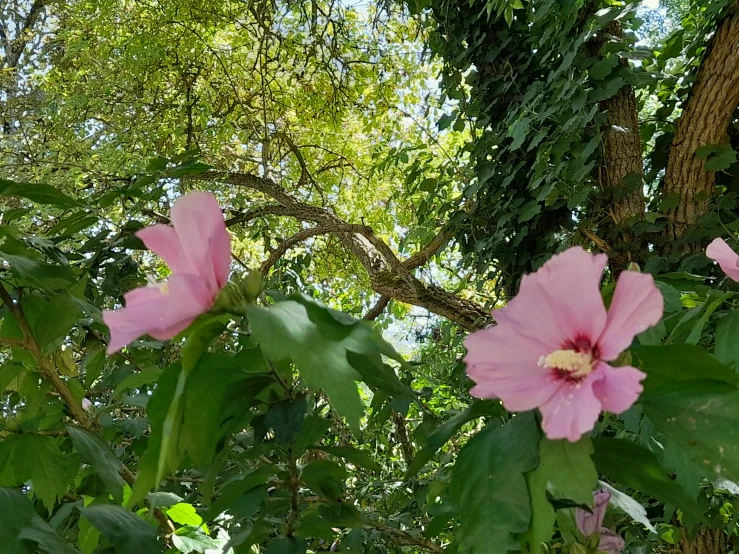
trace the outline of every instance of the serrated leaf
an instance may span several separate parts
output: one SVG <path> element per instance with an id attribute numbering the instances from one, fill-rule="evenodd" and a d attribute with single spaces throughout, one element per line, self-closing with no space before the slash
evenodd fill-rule
<path id="1" fill-rule="evenodd" d="M 253 335 L 269 360 L 276 361 L 290 359 L 295 363 L 305 382 L 311 390 L 323 389 L 337 412 L 345 417 L 355 434 L 359 434 L 359 421 L 365 407 L 360 399 L 356 383 L 362 377 L 347 361 L 347 349 L 369 335 L 359 322 L 348 324 L 339 321 L 325 308 L 315 304 L 310 312 L 307 306 L 295 299 L 291 299 L 266 307 L 250 305 L 247 311 Z"/>
<path id="2" fill-rule="evenodd" d="M 72 457 L 65 455 L 59 448 L 55 439 L 50 437 L 32 434 L 22 434 L 17 437 L 14 445 L 13 464 L 17 478 L 21 483 L 28 480 L 32 481 L 34 495 L 40 498 L 48 509 L 52 509 L 57 499 L 65 494 L 75 475 L 79 466 L 78 462 Z"/>
<path id="3" fill-rule="evenodd" d="M 81 316 L 82 314 L 78 307 L 65 295 L 58 294 L 51 297 L 45 304 L 42 312 L 35 324 L 33 331 L 38 343 L 45 352 L 50 352 L 58 346 L 58 342 L 65 338 L 70 330 Z"/>
<path id="4" fill-rule="evenodd" d="M 523 533 L 528 529 L 531 516 L 530 501 L 524 473 L 533 470 L 538 462 L 537 446 L 540 435 L 532 413 L 518 415 L 506 425 L 497 427 L 490 425 L 478 433 L 463 447 L 452 470 L 450 489 L 453 501 L 459 512 L 460 531 L 458 537 L 466 552 L 473 554 L 507 551 L 511 533 Z"/>
<path id="5" fill-rule="evenodd" d="M 29 283 L 37 287 L 50 292 L 65 288 L 75 281 L 75 274 L 69 266 L 57 265 L 53 265 L 20 255 L 14 255 L 0 250 L 0 258 L 3 258 L 10 266 L 15 274 Z"/>
<path id="6" fill-rule="evenodd" d="M 307 404 L 305 396 L 301 395 L 296 398 L 285 400 L 271 405 L 266 413 L 264 422 L 267 427 L 274 430 L 276 440 L 283 445 L 287 445 L 291 443 L 297 434 L 301 432 L 305 416 L 307 412 Z"/>

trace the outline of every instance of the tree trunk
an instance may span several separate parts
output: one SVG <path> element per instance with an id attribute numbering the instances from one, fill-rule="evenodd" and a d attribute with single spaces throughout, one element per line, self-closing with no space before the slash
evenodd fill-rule
<path id="1" fill-rule="evenodd" d="M 729 552 L 731 545 L 725 532 L 721 529 L 700 529 L 695 537 L 689 539 L 685 534 L 681 537 L 681 541 L 670 550 L 668 554 L 725 554 Z"/>
<path id="2" fill-rule="evenodd" d="M 669 223 L 667 230 L 668 239 L 678 239 L 699 217 L 707 212 L 715 181 L 715 173 L 704 169 L 705 159 L 696 156 L 695 151 L 701 146 L 720 143 L 725 140 L 728 125 L 739 101 L 739 1 L 733 3 L 727 15 L 720 23 L 701 64 L 686 107 L 677 125 L 676 134 L 671 147 L 663 190 L 665 197 L 677 195 L 680 201 L 679 205 L 668 213 Z"/>
<path id="3" fill-rule="evenodd" d="M 621 271 L 632 261 L 642 262 L 641 248 L 636 236 L 630 229 L 630 225 L 644 217 L 645 205 L 643 190 L 643 158 L 639 128 L 637 105 L 634 90 L 630 85 L 625 85 L 613 96 L 601 102 L 600 107 L 608 116 L 603 128 L 602 159 L 602 166 L 598 168 L 598 179 L 607 199 L 605 210 L 609 222 L 604 229 L 609 248 L 612 270 Z M 601 30 L 591 43 L 590 48 L 592 55 L 597 55 L 610 36 L 620 38 L 624 35 L 619 21 L 614 21 Z M 621 58 L 619 62 L 621 66 L 628 66 L 628 60 Z"/>

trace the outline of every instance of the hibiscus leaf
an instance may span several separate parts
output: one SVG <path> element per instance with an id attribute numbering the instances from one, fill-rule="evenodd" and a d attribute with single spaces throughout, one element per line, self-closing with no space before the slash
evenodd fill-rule
<path id="1" fill-rule="evenodd" d="M 361 376 L 347 361 L 347 349 L 368 336 L 363 324 L 344 315 L 340 319 L 325 307 L 313 302 L 298 301 L 292 298 L 267 307 L 250 305 L 247 311 L 253 336 L 261 346 L 266 357 L 273 362 L 290 359 L 295 364 L 308 387 L 315 391 L 321 389 L 325 391 L 332 405 L 340 415 L 344 416 L 355 434 L 359 434 L 359 420 L 364 410 L 355 381 L 361 380 Z"/>
<path id="2" fill-rule="evenodd" d="M 657 428 L 673 441 L 675 445 L 684 451 L 703 475 L 710 479 L 722 478 L 739 483 L 739 390 L 735 386 L 713 381 L 695 380 L 674 383 L 663 386 L 642 400 L 644 412 Z"/>
<path id="3" fill-rule="evenodd" d="M 69 545 L 63 538 L 36 513 L 33 505 L 30 500 L 18 491 L 8 488 L 0 488 L 0 514 L 2 514 L 2 523 L 0 523 L 0 542 L 3 554 L 33 554 L 39 550 L 30 543 L 34 543 L 44 551 L 56 554 L 79 554 L 78 550 Z"/>
<path id="4" fill-rule="evenodd" d="M 77 509 L 114 545 L 117 554 L 160 554 L 161 550 L 157 540 L 157 532 L 155 528 L 144 520 L 133 513 L 119 506 L 109 505 L 96 505 L 98 506 L 81 507 Z"/>
<path id="5" fill-rule="evenodd" d="M 68 425 L 66 429 L 75 447 L 81 458 L 92 466 L 117 502 L 121 503 L 123 499 L 123 493 L 124 481 L 121 474 L 125 467 L 105 441 L 97 435 L 80 428 Z"/>
<path id="6" fill-rule="evenodd" d="M 524 473 L 533 470 L 538 462 L 537 445 L 539 441 L 539 431 L 532 413 L 520 414 L 504 426 L 489 425 L 473 437 L 463 448 L 452 471 L 450 490 L 453 501 L 459 512 L 460 529 L 459 540 L 466 552 L 473 554 L 506 551 L 511 533 L 523 533 L 528 529 L 531 517 L 531 506 Z"/>
<path id="7" fill-rule="evenodd" d="M 676 506 L 696 521 L 706 522 L 703 513 L 695 500 L 690 497 L 678 484 L 669 477 L 653 453 L 645 448 L 628 440 L 602 437 L 593 440 L 594 450 L 593 459 L 599 472 L 609 478 L 654 497 L 663 502 Z"/>
<path id="8" fill-rule="evenodd" d="M 540 462 L 537 468 L 526 476 L 531 498 L 532 519 L 530 528 L 521 539 L 523 552 L 540 553 L 542 542 L 548 542 L 551 538 L 555 521 L 555 511 L 547 496 L 548 485 L 552 485 L 557 492 L 579 504 L 591 505 L 597 481 L 597 472 L 591 458 L 593 447 L 590 438 L 584 437 L 575 443 L 564 440 L 551 441 L 544 437 L 539 445 Z"/>

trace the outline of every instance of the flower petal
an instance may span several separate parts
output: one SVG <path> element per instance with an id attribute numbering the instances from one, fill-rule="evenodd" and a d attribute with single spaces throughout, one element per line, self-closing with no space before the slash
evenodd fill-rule
<path id="1" fill-rule="evenodd" d="M 607 508 L 611 495 L 609 491 L 602 489 L 594 492 L 594 502 L 592 512 L 588 512 L 578 507 L 575 512 L 576 518 L 576 524 L 578 529 L 583 536 L 587 537 L 599 531 L 602 526 L 605 516 Z"/>
<path id="2" fill-rule="evenodd" d="M 598 549 L 599 552 L 603 552 L 609 554 L 621 554 L 625 546 L 625 542 L 623 538 L 607 528 L 602 527 Z"/>
<path id="3" fill-rule="evenodd" d="M 501 398 L 507 410 L 514 411 L 529 410 L 539 406 L 549 400 L 563 383 L 552 371 L 538 365 L 539 358 L 549 352 L 548 347 L 519 333 L 513 325 L 502 323 L 496 326 L 471 333 L 465 340 L 467 372 L 469 376 L 477 385 L 469 392 L 474 396 L 485 398 Z"/>
<path id="4" fill-rule="evenodd" d="M 575 442 L 580 439 L 582 435 L 593 429 L 601 411 L 601 405 L 593 391 L 593 384 L 603 376 L 594 371 L 579 382 L 570 382 L 560 388 L 558 392 L 545 404 L 539 407 L 543 417 L 542 427 L 547 437 L 552 440 L 567 439 L 571 442 Z"/>
<path id="5" fill-rule="evenodd" d="M 717 262 L 726 275 L 735 281 L 739 281 L 739 255 L 736 254 L 723 239 L 717 238 L 707 246 L 706 254 L 709 258 Z"/>
<path id="6" fill-rule="evenodd" d="M 209 289 L 214 294 L 224 286 L 228 278 L 231 257 L 230 246 L 230 238 L 218 203 L 212 194 L 203 192 L 190 192 L 176 201 L 171 213 L 173 224 L 189 267 L 203 278 Z"/>
<path id="7" fill-rule="evenodd" d="M 141 287 L 126 294 L 126 307 L 120 310 L 103 312 L 103 319 L 110 329 L 111 337 L 107 350 L 109 354 L 116 352 L 129 343 L 143 335 L 149 334 L 160 340 L 168 339 L 186 328 L 197 316 L 206 311 L 212 306 L 213 298 L 205 283 L 197 276 L 179 273 L 173 274 L 166 285 Z"/>
<path id="8" fill-rule="evenodd" d="M 136 236 L 142 240 L 147 248 L 157 254 L 169 267 L 172 272 L 198 273 L 189 267 L 177 234 L 173 227 L 161 224 L 157 224 L 142 229 L 136 232 Z"/>
<path id="9" fill-rule="evenodd" d="M 618 357 L 620 353 L 628 348 L 636 335 L 657 324 L 662 317 L 664 300 L 661 293 L 654 283 L 652 275 L 631 271 L 624 271 L 619 277 L 607 317 L 606 327 L 598 340 L 599 354 L 600 359 L 607 360 L 612 360 Z"/>
<path id="10" fill-rule="evenodd" d="M 595 372 L 602 373 L 602 378 L 593 384 L 593 390 L 601 405 L 602 409 L 617 414 L 623 413 L 635 403 L 643 389 L 641 382 L 646 378 L 646 374 L 636 368 L 629 366 L 613 367 L 601 361 Z"/>
<path id="11" fill-rule="evenodd" d="M 556 322 L 556 326 L 567 341 L 574 342 L 581 339 L 587 339 L 593 345 L 605 326 L 606 314 L 599 285 L 607 259 L 606 254 L 592 255 L 580 247 L 573 247 L 560 254 L 555 255 L 536 272 L 524 278 L 518 297 L 530 298 L 528 325 L 540 318 L 542 313 L 546 314 L 547 322 L 543 321 L 539 324 L 550 326 L 549 313 Z M 563 343 L 559 343 L 556 349 L 568 347 Z"/>

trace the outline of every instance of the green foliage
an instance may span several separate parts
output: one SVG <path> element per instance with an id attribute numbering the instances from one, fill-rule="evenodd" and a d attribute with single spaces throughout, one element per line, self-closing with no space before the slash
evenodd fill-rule
<path id="1" fill-rule="evenodd" d="M 459 538 L 461 545 L 469 552 L 505 551 L 511 538 L 510 533 L 523 533 L 529 528 L 531 517 L 531 508 L 524 474 L 535 468 L 538 462 L 537 444 L 539 433 L 532 413 L 515 417 L 509 424 L 501 426 L 490 426 L 480 432 L 465 445 L 454 467 L 451 483 L 452 498 L 459 512 L 461 531 Z"/>

